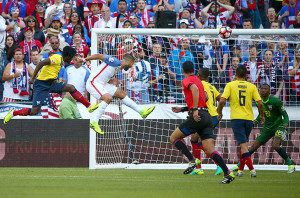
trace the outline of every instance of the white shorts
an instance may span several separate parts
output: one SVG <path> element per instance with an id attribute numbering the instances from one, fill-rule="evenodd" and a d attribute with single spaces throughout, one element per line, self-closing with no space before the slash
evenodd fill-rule
<path id="1" fill-rule="evenodd" d="M 87 81 L 86 86 L 87 91 L 94 97 L 97 99 L 100 99 L 102 95 L 109 93 L 112 97 L 113 96 L 117 90 L 117 87 L 115 85 L 106 83 L 107 84 L 103 84 L 105 85 L 95 82 Z"/>

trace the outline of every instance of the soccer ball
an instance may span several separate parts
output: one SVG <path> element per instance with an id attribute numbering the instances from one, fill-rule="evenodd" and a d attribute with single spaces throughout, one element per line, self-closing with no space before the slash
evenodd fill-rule
<path id="1" fill-rule="evenodd" d="M 224 26 L 220 28 L 219 33 L 220 37 L 224 39 L 227 39 L 231 37 L 232 32 L 231 28 L 227 26 Z"/>

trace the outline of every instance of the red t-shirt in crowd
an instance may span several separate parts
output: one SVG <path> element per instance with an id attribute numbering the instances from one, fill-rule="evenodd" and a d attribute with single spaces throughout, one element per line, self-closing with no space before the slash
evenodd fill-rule
<path id="1" fill-rule="evenodd" d="M 34 40 L 39 51 L 41 51 L 42 47 L 43 47 L 40 41 L 35 39 Z M 19 45 L 23 50 L 24 46 L 24 41 L 23 41 L 19 43 Z M 31 42 L 28 42 L 28 46 L 31 46 Z"/>
<path id="2" fill-rule="evenodd" d="M 189 110 L 193 108 L 193 96 L 191 90 L 189 89 L 191 85 L 195 84 L 198 88 L 199 92 L 199 96 L 198 107 L 208 107 L 206 106 L 205 97 L 205 93 L 203 85 L 201 81 L 196 75 L 193 75 L 188 77 L 184 79 L 183 79 L 182 83 L 183 85 L 183 89 L 185 97 L 186 102 Z"/>

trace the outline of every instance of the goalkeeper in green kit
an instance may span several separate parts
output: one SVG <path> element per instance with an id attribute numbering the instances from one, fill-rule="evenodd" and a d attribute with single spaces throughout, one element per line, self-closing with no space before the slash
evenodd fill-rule
<path id="1" fill-rule="evenodd" d="M 282 140 L 285 140 L 287 131 L 285 129 L 288 125 L 289 120 L 288 115 L 282 104 L 281 100 L 275 97 L 270 95 L 270 87 L 267 83 L 261 86 L 260 93 L 264 106 L 264 111 L 265 121 L 264 126 L 260 134 L 252 145 L 249 149 L 250 154 L 254 153 L 259 147 L 267 142 L 273 137 L 274 137 L 272 144 L 272 148 L 276 150 L 281 157 L 285 160 L 288 165 L 288 173 L 292 173 L 295 171 L 295 167 L 291 160 L 288 156 L 285 150 L 281 147 L 280 147 Z M 240 163 L 231 170 L 233 171 L 238 171 L 237 176 L 243 176 L 244 164 Z M 256 124 L 260 122 L 259 116 L 255 119 L 254 124 Z"/>

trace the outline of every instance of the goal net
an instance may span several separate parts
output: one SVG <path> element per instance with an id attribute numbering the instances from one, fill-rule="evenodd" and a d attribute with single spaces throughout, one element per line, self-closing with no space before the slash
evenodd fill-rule
<path id="1" fill-rule="evenodd" d="M 235 79 L 235 71 L 238 65 L 245 65 L 248 71 L 247 80 L 253 83 L 258 87 L 266 83 L 271 86 L 271 93 L 282 100 L 290 118 L 287 140 L 282 142 L 282 146 L 296 165 L 300 168 L 300 124 L 297 112 L 300 108 L 300 72 L 299 68 L 300 56 L 300 30 L 281 30 L 277 32 L 273 30 L 233 30 L 233 34 L 229 39 L 223 40 L 218 35 L 218 30 L 204 29 L 199 30 L 167 29 L 92 29 L 92 54 L 101 53 L 116 57 L 121 60 L 125 53 L 131 53 L 136 59 L 134 66 L 128 71 L 119 71 L 116 75 L 120 82 L 120 87 L 142 108 L 156 105 L 155 109 L 146 119 L 142 119 L 140 115 L 116 99 L 109 105 L 99 122 L 104 135 L 97 134 L 91 130 L 90 135 L 90 169 L 103 168 L 131 168 L 184 169 L 189 161 L 170 143 L 169 138 L 174 129 L 186 118 L 187 113 L 172 113 L 171 106 L 186 106 L 181 84 L 182 77 L 182 64 L 186 61 L 194 62 L 196 73 L 201 68 L 208 68 L 210 72 L 209 81 L 222 94 L 225 84 Z M 214 131 L 216 150 L 221 154 L 230 167 L 239 162 L 239 151 L 230 124 L 230 109 L 228 100 L 223 111 L 224 117 Z M 256 169 L 266 169 L 283 170 L 287 169 L 285 162 L 272 147 L 272 139 L 251 156 Z M 204 169 L 213 169 L 217 166 L 202 152 L 202 165 Z M 259 134 L 263 126 L 259 125 L 253 129 L 249 139 L 250 146 Z M 186 137 L 184 140 L 192 152 L 190 137 Z M 99 61 L 92 61 L 91 70 L 99 65 Z M 255 104 L 253 103 L 254 118 L 258 113 Z"/>

